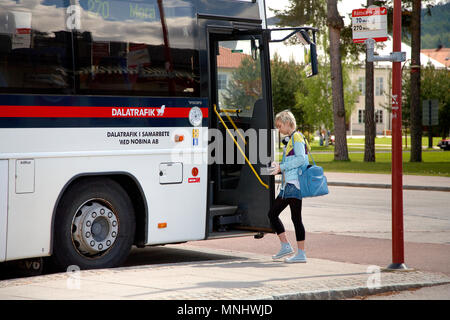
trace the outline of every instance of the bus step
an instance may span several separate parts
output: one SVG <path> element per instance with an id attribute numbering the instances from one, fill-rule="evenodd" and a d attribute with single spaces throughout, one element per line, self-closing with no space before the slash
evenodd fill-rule
<path id="1" fill-rule="evenodd" d="M 241 222 L 241 215 L 232 216 L 236 213 L 238 206 L 222 205 L 212 205 L 209 211 L 210 215 L 209 216 L 209 232 L 213 232 L 213 230 L 218 228 L 221 230 L 225 230 L 224 227 L 225 225 L 239 223 Z"/>
<path id="2" fill-rule="evenodd" d="M 215 215 L 213 216 L 220 215 L 227 215 L 234 214 L 236 211 L 238 207 L 237 206 L 225 205 L 212 205 L 210 208 L 210 215 Z"/>

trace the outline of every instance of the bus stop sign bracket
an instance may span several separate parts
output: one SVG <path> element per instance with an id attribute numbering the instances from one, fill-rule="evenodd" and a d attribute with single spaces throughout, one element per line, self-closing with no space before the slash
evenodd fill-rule
<path id="1" fill-rule="evenodd" d="M 391 52 L 390 55 L 379 56 L 374 54 L 374 50 L 375 40 L 370 38 L 369 38 L 365 40 L 367 57 L 367 61 L 370 62 L 383 61 L 398 62 L 402 62 L 406 61 L 406 52 Z"/>

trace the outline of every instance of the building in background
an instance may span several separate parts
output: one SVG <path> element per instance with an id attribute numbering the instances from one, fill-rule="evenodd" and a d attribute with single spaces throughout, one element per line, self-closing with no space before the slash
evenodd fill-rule
<path id="1" fill-rule="evenodd" d="M 444 64 L 447 69 L 450 68 L 450 48 L 446 48 L 440 47 L 442 48 L 432 49 L 423 49 L 422 48 L 421 53 L 443 64 Z"/>
<path id="2" fill-rule="evenodd" d="M 377 135 L 384 134 L 390 135 L 391 125 L 390 112 L 385 108 L 389 106 L 390 100 L 387 92 L 390 93 L 391 75 L 391 69 L 386 66 L 376 66 L 374 69 L 374 101 L 376 132 Z M 356 106 L 353 110 L 350 120 L 348 130 L 348 135 L 364 135 L 365 129 L 365 67 L 355 67 L 350 74 L 352 84 L 356 84 L 360 94 L 356 103 Z"/>
<path id="3" fill-rule="evenodd" d="M 392 62 L 386 62 L 374 62 L 374 102 L 376 130 L 376 135 L 391 135 L 391 113 L 390 113 L 392 74 Z M 350 75 L 352 83 L 357 84 L 360 94 L 358 100 L 350 118 L 348 129 L 349 136 L 356 135 L 364 135 L 365 127 L 364 117 L 365 103 L 365 54 L 361 54 L 358 59 L 359 63 L 353 70 Z M 421 53 L 420 59 L 422 67 L 426 66 L 430 63 L 436 68 L 446 68 L 446 65 L 442 63 L 430 56 Z M 390 37 L 389 39 L 377 48 L 374 51 L 380 55 L 389 55 L 392 50 L 392 41 Z M 411 47 L 404 43 L 402 43 L 401 51 L 406 52 L 406 61 L 402 63 L 402 68 L 409 68 L 411 61 Z"/>
<path id="4" fill-rule="evenodd" d="M 219 54 L 217 57 L 217 63 L 218 71 L 217 78 L 218 92 L 220 96 L 219 98 L 219 102 L 223 101 L 223 96 L 226 92 L 229 83 L 233 78 L 233 71 L 239 68 L 241 64 L 242 59 L 249 56 L 238 49 L 235 49 L 235 45 L 233 48 L 227 48 L 223 46 L 219 46 Z"/>

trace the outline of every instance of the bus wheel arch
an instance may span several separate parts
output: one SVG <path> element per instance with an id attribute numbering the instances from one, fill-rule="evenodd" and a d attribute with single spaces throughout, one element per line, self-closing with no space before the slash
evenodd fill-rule
<path id="1" fill-rule="evenodd" d="M 132 175 L 124 173 L 110 173 L 106 174 L 88 174 L 78 175 L 69 181 L 62 190 L 54 209 L 52 221 L 52 258 L 53 264 L 57 269 L 65 268 L 68 261 L 72 261 L 83 269 L 115 266 L 123 263 L 130 249 L 132 244 L 141 245 L 145 244 L 147 225 L 147 208 L 144 195 L 137 181 Z M 66 256 L 65 252 L 70 252 Z"/>

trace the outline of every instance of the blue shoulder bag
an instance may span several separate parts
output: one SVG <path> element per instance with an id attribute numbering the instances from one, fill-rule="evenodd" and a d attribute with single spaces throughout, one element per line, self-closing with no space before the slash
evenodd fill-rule
<path id="1" fill-rule="evenodd" d="M 311 152 L 309 152 L 309 156 L 310 155 L 314 165 L 308 165 L 305 171 L 299 170 L 299 176 L 300 190 L 302 198 L 311 197 L 315 197 L 325 195 L 329 193 L 327 183 L 327 179 L 325 175 L 322 167 L 317 166 L 312 156 Z M 303 137 L 305 140 L 306 141 L 305 137 Z"/>

